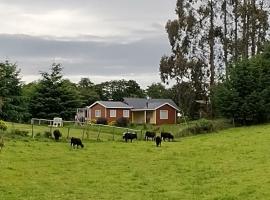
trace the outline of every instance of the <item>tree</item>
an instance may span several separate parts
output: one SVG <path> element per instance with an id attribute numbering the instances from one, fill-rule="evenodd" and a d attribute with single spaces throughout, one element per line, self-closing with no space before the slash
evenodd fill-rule
<path id="1" fill-rule="evenodd" d="M 100 99 L 100 98 L 96 90 L 94 83 L 91 82 L 89 78 L 81 78 L 77 86 L 80 94 L 80 97 L 82 101 L 82 106 L 88 106 L 95 102 L 96 101 Z"/>
<path id="2" fill-rule="evenodd" d="M 171 48 L 171 54 L 162 56 L 160 63 L 160 71 L 161 79 L 164 83 L 168 83 L 172 78 L 178 84 L 185 82 L 192 84 L 195 82 L 202 84 L 201 88 L 205 89 L 204 94 L 206 94 L 209 102 L 211 95 L 211 88 L 224 79 L 224 75 L 228 80 L 229 67 L 240 60 L 249 58 L 250 56 L 260 52 L 261 46 L 265 40 L 268 29 L 268 13 L 264 0 L 232 0 L 234 1 L 224 0 L 220 1 L 216 0 L 197 0 L 193 1 L 187 0 L 177 0 L 176 9 L 177 19 L 168 21 L 166 25 L 166 29 Z M 196 72 L 202 76 L 193 76 L 195 69 L 200 71 Z M 211 116 L 213 114 L 212 109 L 210 109 Z M 200 78 L 197 80 L 194 78 Z"/>
<path id="3" fill-rule="evenodd" d="M 165 86 L 160 83 L 155 83 L 151 84 L 151 85 L 147 87 L 146 92 L 147 96 L 148 96 L 152 98 L 158 98 L 162 99 L 163 97 L 163 99 L 170 98 L 169 96 L 169 92 L 168 91 L 165 87 Z"/>
<path id="4" fill-rule="evenodd" d="M 267 46 L 262 54 L 256 56 L 250 59 L 241 61 L 235 64 L 231 70 L 229 76 L 230 78 L 226 81 L 218 86 L 214 91 L 214 99 L 215 105 L 222 115 L 242 124 L 246 124 L 250 122 L 255 123 L 259 123 L 264 122 L 270 119 L 270 51 L 270 46 Z"/>
<path id="5" fill-rule="evenodd" d="M 30 111 L 33 117 L 40 118 L 51 119 L 55 117 L 61 117 L 66 120 L 73 119 L 76 112 L 76 108 L 80 107 L 81 104 L 79 98 L 79 94 L 76 90 L 76 84 L 72 83 L 68 80 L 62 80 L 62 68 L 60 64 L 53 63 L 51 69 L 51 73 L 45 72 L 41 72 L 42 78 L 37 86 L 35 93 L 32 97 L 30 103 Z"/>
<path id="6" fill-rule="evenodd" d="M 17 65 L 15 64 L 10 63 L 7 61 L 0 63 L 0 118 L 4 120 L 11 121 L 20 121 L 23 119 L 24 115 L 25 108 L 23 103 L 24 103 L 22 96 L 21 83 L 19 75 L 20 75 L 20 70 L 17 69 Z"/>
<path id="7" fill-rule="evenodd" d="M 114 81 L 109 81 L 96 85 L 96 88 L 97 92 L 103 101 L 104 100 L 109 100 L 122 101 L 124 97 L 138 97 L 140 98 L 145 97 L 144 91 L 142 90 L 137 82 L 133 80 L 125 81 L 127 80 L 112 80 Z"/>

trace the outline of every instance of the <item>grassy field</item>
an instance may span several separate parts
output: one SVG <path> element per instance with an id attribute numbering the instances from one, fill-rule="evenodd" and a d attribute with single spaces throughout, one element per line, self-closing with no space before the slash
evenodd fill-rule
<path id="1" fill-rule="evenodd" d="M 6 139 L 6 146 L 0 154 L 0 200 L 19 200 L 78 199 L 176 199 L 196 199 L 200 200 L 207 199 L 219 200 L 250 199 L 270 199 L 270 125 L 264 125 L 242 128 L 229 129 L 213 134 L 201 135 L 179 139 L 175 142 L 163 142 L 161 148 L 156 148 L 153 142 L 137 141 L 130 143 L 126 143 L 118 141 L 105 141 L 101 142 L 85 141 L 85 149 L 71 149 L 67 142 L 45 142 L 28 139 L 22 140 Z"/>

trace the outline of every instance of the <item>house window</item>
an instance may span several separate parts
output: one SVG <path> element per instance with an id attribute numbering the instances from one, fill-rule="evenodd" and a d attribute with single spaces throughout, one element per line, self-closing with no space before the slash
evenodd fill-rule
<path id="1" fill-rule="evenodd" d="M 110 117 L 116 117 L 116 110 L 110 110 Z"/>
<path id="2" fill-rule="evenodd" d="M 101 110 L 95 110 L 95 116 L 96 118 L 101 117 Z"/>
<path id="3" fill-rule="evenodd" d="M 130 110 L 123 110 L 123 117 L 125 118 L 129 118 L 129 114 L 130 116 L 129 111 Z"/>
<path id="4" fill-rule="evenodd" d="M 160 119 L 168 119 L 168 110 L 160 110 Z"/>

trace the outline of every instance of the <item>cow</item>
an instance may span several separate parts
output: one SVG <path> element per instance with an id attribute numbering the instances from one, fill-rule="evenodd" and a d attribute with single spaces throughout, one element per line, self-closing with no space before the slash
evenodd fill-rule
<path id="1" fill-rule="evenodd" d="M 81 146 L 82 149 L 84 146 L 82 143 L 81 139 L 80 138 L 76 138 L 72 137 L 71 140 L 71 147 L 72 145 L 74 149 L 76 144 L 77 148 L 79 147 L 77 146 Z"/>
<path id="2" fill-rule="evenodd" d="M 62 135 L 60 131 L 58 130 L 54 130 L 53 134 L 56 141 L 59 141 L 59 139 Z"/>
<path id="3" fill-rule="evenodd" d="M 148 138 L 152 138 L 152 142 L 155 138 L 156 137 L 156 133 L 154 132 L 146 131 L 145 136 L 145 141 L 146 139 L 148 142 Z"/>
<path id="4" fill-rule="evenodd" d="M 161 132 L 161 140 L 162 138 L 164 142 L 167 138 L 168 140 L 169 141 L 174 139 L 174 137 L 171 133 L 167 132 Z"/>
<path id="5" fill-rule="evenodd" d="M 156 144 L 157 148 L 159 145 L 161 148 L 161 144 L 162 140 L 160 136 L 157 136 L 155 139 Z"/>
<path id="6" fill-rule="evenodd" d="M 135 133 L 130 132 L 126 132 L 124 133 L 123 134 L 123 140 L 124 138 L 126 143 L 129 139 L 132 143 L 132 141 L 133 139 L 137 139 L 137 134 Z"/>

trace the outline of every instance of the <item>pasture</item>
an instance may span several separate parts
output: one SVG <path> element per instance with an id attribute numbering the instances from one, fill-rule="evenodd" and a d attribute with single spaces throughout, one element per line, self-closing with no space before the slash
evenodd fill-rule
<path id="1" fill-rule="evenodd" d="M 71 149 L 67 142 L 41 141 L 29 138 L 17 140 L 5 138 L 5 146 L 0 155 L 0 199 L 7 200 L 18 199 L 22 200 L 75 199 L 187 199 L 221 199 L 225 200 L 242 199 L 270 199 L 270 125 L 264 125 L 241 128 L 227 129 L 214 134 L 208 134 L 182 138 L 174 142 L 162 142 L 161 148 L 155 146 L 154 142 L 136 141 L 132 143 L 127 143 L 120 141 L 109 141 L 95 142 L 90 140 L 84 141 L 85 149 Z"/>

